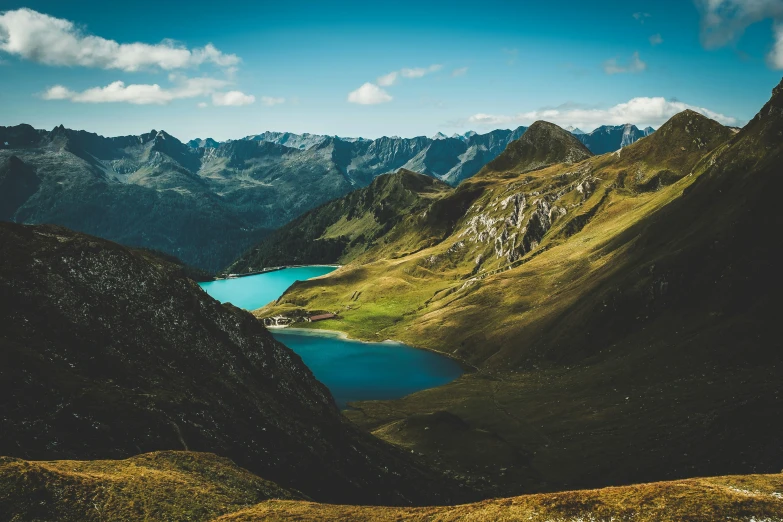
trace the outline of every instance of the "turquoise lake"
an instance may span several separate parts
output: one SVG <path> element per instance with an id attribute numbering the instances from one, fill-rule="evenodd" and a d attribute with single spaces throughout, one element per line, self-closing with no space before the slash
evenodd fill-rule
<path id="1" fill-rule="evenodd" d="M 394 399 L 422 390 L 447 384 L 460 376 L 464 371 L 456 361 L 436 353 L 411 347 L 398 342 L 369 343 L 345 339 L 336 333 L 294 329 L 270 329 L 272 335 L 299 355 L 318 380 L 328 387 L 340 408 L 345 408 L 350 401 Z M 222 302 L 230 302 L 236 306 L 250 310 L 256 309 L 277 299 L 293 282 L 329 274 L 335 267 L 313 266 L 286 269 L 268 273 L 232 279 L 201 283 L 202 288 L 213 297 Z"/>
<path id="2" fill-rule="evenodd" d="M 262 307 L 278 298 L 297 280 L 301 281 L 324 275 L 337 269 L 332 266 L 308 266 L 288 268 L 250 276 L 199 283 L 202 288 L 211 296 L 221 302 L 230 302 L 236 306 L 248 310 L 254 310 Z"/>

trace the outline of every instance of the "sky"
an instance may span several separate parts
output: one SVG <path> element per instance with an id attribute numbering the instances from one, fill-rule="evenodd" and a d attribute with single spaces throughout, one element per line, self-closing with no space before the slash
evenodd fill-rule
<path id="1" fill-rule="evenodd" d="M 138 134 L 162 129 L 183 140 L 196 138 L 235 139 L 269 130 L 371 138 L 478 132 L 528 125 L 540 119 L 589 131 L 600 125 L 629 123 L 657 128 L 675 113 L 690 107 L 727 125 L 741 126 L 756 114 L 780 80 L 783 69 L 783 0 L 561 0 L 554 2 L 515 0 L 458 1 L 333 2 L 178 2 L 0 1 L 0 125 L 28 124 L 48 130 L 60 124 L 109 136 Z"/>

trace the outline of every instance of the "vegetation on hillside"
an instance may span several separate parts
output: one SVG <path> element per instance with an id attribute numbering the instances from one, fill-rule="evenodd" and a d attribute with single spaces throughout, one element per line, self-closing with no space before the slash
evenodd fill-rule
<path id="1" fill-rule="evenodd" d="M 781 447 L 775 434 L 783 428 L 778 412 L 783 403 L 773 301 L 780 288 L 775 262 L 781 246 L 769 234 L 782 221 L 774 203 L 781 190 L 783 85 L 754 120 L 738 133 L 691 111 L 679 113 L 658 131 L 615 153 L 528 170 L 542 161 L 519 153 L 501 171 L 490 165 L 455 191 L 472 194 L 469 203 L 444 241 L 397 259 L 374 257 L 372 250 L 324 279 L 296 284 L 277 304 L 255 312 L 261 317 L 294 309 L 339 310 L 342 319 L 327 326 L 370 341 L 391 338 L 458 356 L 482 369 L 447 386 L 395 401 L 354 404 L 345 414 L 387 440 L 429 456 L 437 464 L 470 475 L 502 495 L 522 491 L 590 487 L 709 474 L 779 471 Z M 469 437 L 443 440 L 436 452 L 422 424 L 407 420 L 446 411 L 477 432 L 491 433 L 506 442 L 482 467 L 471 463 Z M 503 461 L 510 451 L 531 456 L 528 469 L 504 469 Z"/>
<path id="2" fill-rule="evenodd" d="M 711 522 L 715 520 L 762 521 L 783 521 L 783 474 L 701 478 L 621 487 L 519 496 L 456 506 L 410 508 L 323 504 L 312 502 L 298 492 L 285 489 L 255 476 L 226 459 L 210 454 L 179 451 L 150 453 L 124 460 L 74 461 L 30 461 L 0 457 L 0 518 L 13 522 L 40 520 L 76 521 L 145 520 L 238 522 L 264 520 L 383 521 L 420 520 L 518 520 L 571 522 L 586 521 L 633 520 L 643 522 Z"/>
<path id="3" fill-rule="evenodd" d="M 233 263 L 226 271 L 232 273 L 253 272 L 262 268 L 295 264 L 344 263 L 356 258 L 371 248 L 390 243 L 399 246 L 400 239 L 408 235 L 413 235 L 412 245 L 406 242 L 405 248 L 414 250 L 422 232 L 407 220 L 413 216 L 417 216 L 428 209 L 435 200 L 450 192 L 449 187 L 433 178 L 402 169 L 396 173 L 379 176 L 366 188 L 357 190 L 344 197 L 325 204 L 307 213 L 276 231 Z"/>

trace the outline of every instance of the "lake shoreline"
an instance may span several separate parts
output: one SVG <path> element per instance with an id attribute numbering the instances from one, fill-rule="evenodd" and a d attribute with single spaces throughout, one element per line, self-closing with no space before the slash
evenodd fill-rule
<path id="1" fill-rule="evenodd" d="M 217 276 L 212 280 L 218 281 L 221 280 L 234 279 L 251 276 L 270 273 L 287 269 L 296 268 L 324 267 L 335 268 L 335 270 L 342 268 L 343 265 L 333 264 L 314 264 L 312 265 L 289 265 L 265 268 L 259 271 L 243 273 L 235 273 L 227 274 L 223 277 Z"/>
<path id="2" fill-rule="evenodd" d="M 330 337 L 334 337 L 346 340 L 368 344 L 377 344 L 390 343 L 402 345 L 411 348 L 425 351 L 437 354 L 448 358 L 459 364 L 466 373 L 475 373 L 479 371 L 479 368 L 450 353 L 428 348 L 408 344 L 404 342 L 394 339 L 386 339 L 382 341 L 368 341 L 351 337 L 348 332 L 337 330 L 314 328 L 300 328 L 288 326 L 279 326 L 277 327 L 267 327 L 270 331 L 282 333 L 286 331 L 292 332 L 295 335 Z"/>

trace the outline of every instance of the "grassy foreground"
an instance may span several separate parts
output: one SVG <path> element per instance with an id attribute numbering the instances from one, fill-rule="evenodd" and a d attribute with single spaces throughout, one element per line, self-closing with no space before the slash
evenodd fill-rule
<path id="1" fill-rule="evenodd" d="M 181 452 L 157 452 L 122 460 L 76 461 L 30 461 L 0 457 L 0 519 L 16 522 L 42 521 L 163 520 L 169 521 L 344 520 L 472 520 L 589 521 L 632 520 L 637 522 L 696 521 L 728 520 L 735 521 L 777 522 L 783 520 L 783 474 L 734 476 L 701 478 L 590 490 L 528 495 L 454 506 L 414 508 L 355 506 L 313 503 L 296 491 L 285 490 L 238 467 L 232 461 L 206 453 Z"/>
<path id="2" fill-rule="evenodd" d="M 703 478 L 591 490 L 521 496 L 458 506 L 425 508 L 394 508 L 326 505 L 307 502 L 281 501 L 268 501 L 248 509 L 221 517 L 220 521 L 247 522 L 259 520 L 382 521 L 416 520 L 423 521 L 514 521 L 521 520 L 537 522 L 605 522 L 616 521 L 653 522 L 708 522 L 715 521 L 780 522 L 783 518 L 783 474 Z"/>

